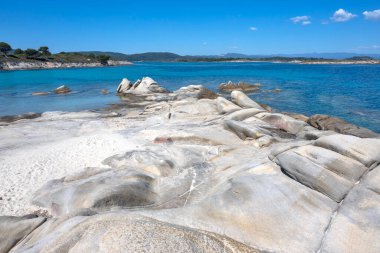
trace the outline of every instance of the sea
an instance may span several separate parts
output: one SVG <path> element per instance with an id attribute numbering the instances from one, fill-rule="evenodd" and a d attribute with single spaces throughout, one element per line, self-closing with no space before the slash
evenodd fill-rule
<path id="1" fill-rule="evenodd" d="M 249 62 L 239 63 L 235 62 L 201 63 L 175 63 L 139 62 L 132 65 L 111 67 L 66 69 L 33 70 L 11 71 L 0 71 L 0 116 L 21 114 L 29 112 L 64 111 L 96 110 L 120 102 L 120 98 L 115 95 L 116 89 L 122 78 L 127 78 L 133 82 L 146 76 L 150 76 L 161 85 L 170 90 L 175 90 L 183 86 L 194 84 L 200 84 L 216 92 L 219 84 L 231 81 L 236 82 L 261 83 L 261 92 L 250 94 L 251 98 L 258 102 L 267 104 L 280 112 L 287 112 L 300 113 L 309 116 L 315 114 L 326 114 L 338 117 L 352 123 L 380 133 L 380 65 L 338 65 L 333 64 L 319 65 L 309 65 L 286 63 Z M 61 85 L 67 85 L 73 92 L 67 95 L 59 95 L 33 96 L 32 92 L 42 92 L 51 91 Z M 111 92 L 105 95 L 100 92 L 105 88 Z M 278 88 L 281 92 L 267 92 Z"/>

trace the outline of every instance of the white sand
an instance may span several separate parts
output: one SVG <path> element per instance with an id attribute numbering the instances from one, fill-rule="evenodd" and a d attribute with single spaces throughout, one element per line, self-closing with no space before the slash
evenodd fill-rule
<path id="1" fill-rule="evenodd" d="M 33 193 L 50 180 L 59 178 L 74 173 L 87 167 L 101 166 L 104 159 L 112 155 L 124 152 L 133 146 L 133 142 L 119 133 L 117 128 L 104 127 L 104 119 L 91 118 L 83 119 L 73 119 L 66 117 L 62 119 L 57 119 L 50 115 L 37 121 L 27 121 L 0 128 L 0 215 L 21 215 L 30 213 L 34 209 L 30 204 L 30 200 Z M 118 121 L 111 118 L 110 120 Z"/>

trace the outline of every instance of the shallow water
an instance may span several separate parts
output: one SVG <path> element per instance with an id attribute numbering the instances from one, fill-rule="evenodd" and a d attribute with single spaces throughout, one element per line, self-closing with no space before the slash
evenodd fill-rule
<path id="1" fill-rule="evenodd" d="M 28 112 L 40 112 L 58 110 L 72 111 L 101 108 L 113 103 L 117 103 L 119 99 L 114 93 L 121 79 L 125 77 L 133 81 L 144 76 L 152 76 L 158 83 L 171 90 L 190 84 L 200 84 L 215 90 L 220 83 L 230 80 L 235 81 L 257 82 L 262 84 L 261 90 L 282 89 L 280 93 L 261 92 L 250 96 L 257 101 L 268 104 L 280 111 L 296 112 L 310 115 L 318 113 L 337 116 L 355 124 L 380 132 L 380 65 L 308 65 L 265 63 L 136 63 L 135 65 L 127 66 L 96 68 L 14 71 L 0 71 L 0 115 L 10 115 Z M 50 91 L 63 84 L 69 86 L 74 92 L 69 95 L 32 96 L 31 92 L 44 91 Z M 103 89 L 109 89 L 110 95 L 104 95 L 99 92 Z"/>

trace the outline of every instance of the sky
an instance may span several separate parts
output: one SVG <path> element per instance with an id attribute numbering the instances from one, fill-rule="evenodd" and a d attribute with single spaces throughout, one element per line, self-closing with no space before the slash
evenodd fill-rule
<path id="1" fill-rule="evenodd" d="M 218 0 L 193 0 L 189 1 L 171 0 L 167 1 L 129 0 L 63 0 L 0 0 L 0 41 L 8 42 L 14 48 L 35 48 L 46 45 L 54 52 L 69 51 L 110 51 L 126 53 L 159 52 L 172 52 L 184 55 L 199 55 L 233 53 L 256 54 L 280 54 L 340 52 L 361 53 L 380 53 L 380 0 L 374 0 Z"/>

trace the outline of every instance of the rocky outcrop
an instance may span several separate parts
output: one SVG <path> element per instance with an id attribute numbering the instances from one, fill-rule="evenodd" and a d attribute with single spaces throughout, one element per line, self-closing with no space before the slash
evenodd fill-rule
<path id="1" fill-rule="evenodd" d="M 312 126 L 318 129 L 323 130 L 331 130 L 340 133 L 345 134 L 352 135 L 364 138 L 379 138 L 380 136 L 380 135 L 368 129 L 356 126 L 345 121 L 341 119 L 333 117 L 326 115 L 318 114 L 310 117 L 307 122 Z"/>
<path id="2" fill-rule="evenodd" d="M 240 91 L 234 91 L 231 93 L 231 97 L 232 99 L 235 103 L 243 108 L 255 108 L 260 110 L 264 110 L 264 108 L 259 105 L 259 104 L 252 100 L 244 93 Z"/>
<path id="3" fill-rule="evenodd" d="M 104 117 L 90 124 L 98 127 L 100 121 L 108 127 L 116 126 L 118 136 L 128 141 L 125 152 L 113 155 L 105 159 L 100 167 L 87 168 L 75 174 L 50 181 L 33 195 L 33 203 L 53 216 L 21 239 L 15 239 L 10 252 L 73 252 L 82 251 L 121 252 L 125 251 L 190 252 L 287 252 L 295 253 L 314 252 L 364 252 L 375 253 L 379 252 L 380 189 L 378 182 L 380 178 L 380 138 L 364 138 L 316 129 L 302 120 L 284 114 L 267 111 L 249 98 L 238 93 L 231 94 L 233 101 L 220 97 L 213 99 L 198 99 L 203 86 L 188 86 L 171 93 L 161 93 L 152 79 L 144 79 L 135 85 L 128 84 L 129 90 L 141 89 L 142 93 L 131 94 L 143 100 L 145 107 L 133 114 L 116 118 Z M 49 130 L 54 126 L 54 118 L 49 117 Z M 61 117 L 57 124 L 61 127 L 63 121 Z"/>
<path id="4" fill-rule="evenodd" d="M 124 78 L 120 84 L 117 90 L 118 93 L 129 94 L 140 95 L 144 95 L 156 93 L 165 93 L 168 91 L 167 90 L 158 85 L 156 81 L 149 77 L 145 77 L 140 80 L 142 81 L 138 80 L 132 85 L 132 83 L 126 78 Z"/>
<path id="5" fill-rule="evenodd" d="M 104 66 L 104 65 L 98 62 L 68 62 L 70 63 L 62 62 L 37 61 L 33 61 L 17 62 L 10 61 L 6 62 L 0 62 L 0 69 L 7 70 L 16 70 L 39 69 L 44 69 L 67 68 L 73 68 L 94 67 L 100 67 Z M 130 65 L 133 63 L 126 61 L 119 61 L 109 60 L 106 66 L 115 66 L 126 65 Z"/>
<path id="6" fill-rule="evenodd" d="M 41 113 L 37 113 L 31 112 L 30 113 L 20 114 L 22 115 L 6 116 L 0 116 L 0 123 L 9 123 L 24 119 L 33 119 L 37 118 L 41 116 Z"/>
<path id="7" fill-rule="evenodd" d="M 46 218 L 38 217 L 35 215 L 27 215 L 22 217 L 8 216 L 0 216 L 0 253 L 6 253 L 20 241 L 30 234 L 35 229 L 45 222 Z"/>
<path id="8" fill-rule="evenodd" d="M 244 82 L 233 83 L 232 81 L 228 81 L 227 83 L 223 83 L 219 85 L 218 89 L 223 92 L 239 91 L 250 92 L 255 92 L 259 91 L 261 84 L 251 84 Z"/>

